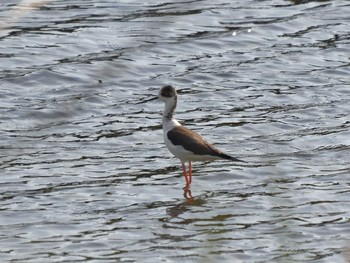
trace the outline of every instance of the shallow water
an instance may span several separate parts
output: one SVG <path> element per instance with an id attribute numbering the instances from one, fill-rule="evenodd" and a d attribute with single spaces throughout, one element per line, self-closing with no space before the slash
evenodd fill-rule
<path id="1" fill-rule="evenodd" d="M 2 262 L 285 262 L 350 262 L 349 219 L 350 182 L 349 177 L 350 120 L 348 107 L 350 100 L 350 60 L 349 1 L 143 1 L 99 1 L 85 0 L 24 2 L 5 0 L 0 5 L 0 111 L 1 161 L 0 198 L 0 253 Z M 248 163 L 222 161 L 194 164 L 194 181 L 191 187 L 193 199 L 183 197 L 184 180 L 179 162 L 169 154 L 163 143 L 161 127 L 162 103 L 149 101 L 164 84 L 174 84 L 179 90 L 179 101 L 176 117 L 185 125 L 198 132 L 219 148 Z"/>

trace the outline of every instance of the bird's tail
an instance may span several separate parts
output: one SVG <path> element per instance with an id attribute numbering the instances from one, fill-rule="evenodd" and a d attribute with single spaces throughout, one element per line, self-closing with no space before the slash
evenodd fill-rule
<path id="1" fill-rule="evenodd" d="M 234 161 L 239 162 L 246 162 L 244 161 L 231 156 L 224 153 L 221 153 L 217 156 L 223 159 L 225 159 Z"/>

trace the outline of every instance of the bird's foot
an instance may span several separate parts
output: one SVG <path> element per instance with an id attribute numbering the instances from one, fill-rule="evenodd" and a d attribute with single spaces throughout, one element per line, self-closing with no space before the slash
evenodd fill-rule
<path id="1" fill-rule="evenodd" d="M 191 184 L 185 184 L 187 185 L 183 188 L 184 192 L 184 197 L 189 201 L 193 201 L 194 199 L 191 192 L 190 185 Z"/>

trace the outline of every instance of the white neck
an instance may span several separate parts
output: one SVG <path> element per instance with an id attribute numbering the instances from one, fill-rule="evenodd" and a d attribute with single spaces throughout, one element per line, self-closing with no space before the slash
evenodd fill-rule
<path id="1" fill-rule="evenodd" d="M 177 126 L 181 126 L 181 125 L 178 121 L 174 119 L 173 115 L 176 108 L 177 100 L 177 98 L 175 97 L 165 101 L 165 106 L 162 119 L 162 123 L 163 129 L 165 132 L 165 133 Z"/>
<path id="2" fill-rule="evenodd" d="M 175 97 L 170 99 L 165 102 L 165 106 L 163 114 L 163 119 L 166 118 L 168 120 L 172 120 L 173 118 L 174 112 L 176 108 L 177 102 L 177 97 Z"/>
<path id="3" fill-rule="evenodd" d="M 181 125 L 177 120 L 173 118 L 169 119 L 163 116 L 162 121 L 162 126 L 164 133 L 164 135 L 169 131 L 178 126 L 182 126 Z"/>

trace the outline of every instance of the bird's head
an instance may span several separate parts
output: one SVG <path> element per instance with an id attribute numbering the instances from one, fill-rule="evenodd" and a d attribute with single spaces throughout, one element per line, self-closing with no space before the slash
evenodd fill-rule
<path id="1" fill-rule="evenodd" d="M 177 100 L 177 94 L 176 90 L 173 86 L 169 85 L 165 85 L 167 86 L 162 87 L 159 92 L 158 97 L 160 100 L 166 103 L 173 102 Z"/>

